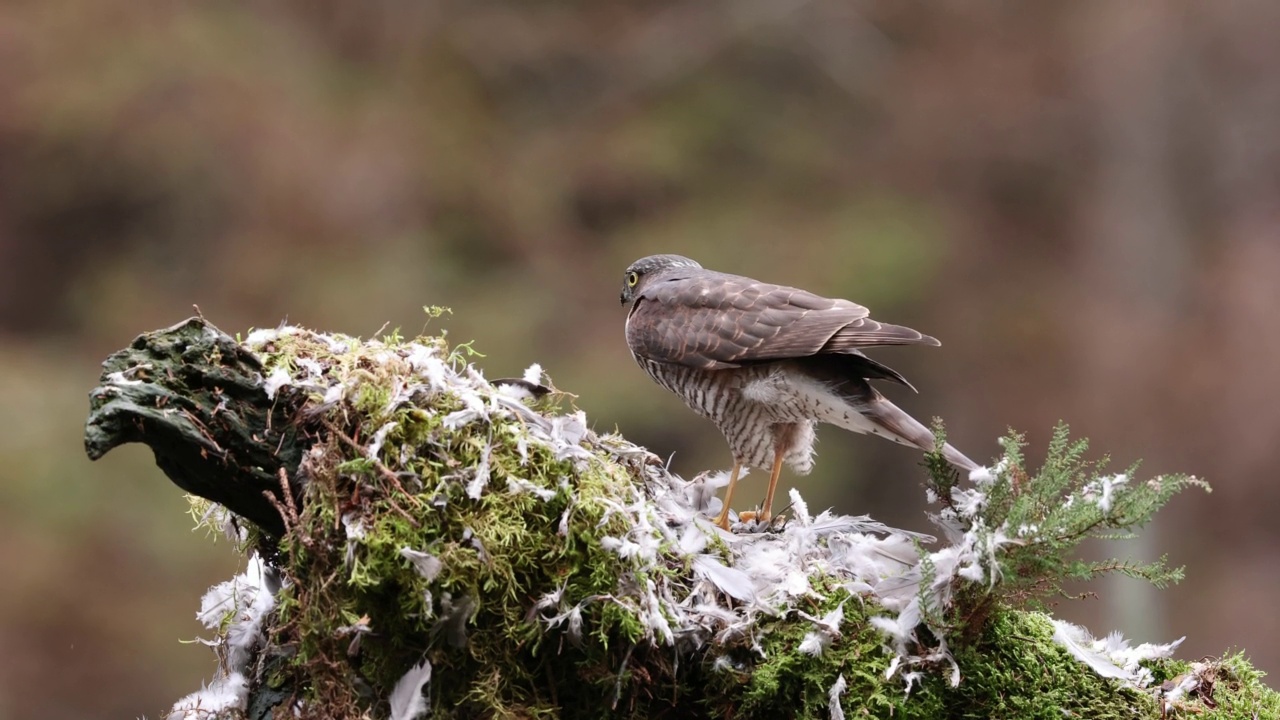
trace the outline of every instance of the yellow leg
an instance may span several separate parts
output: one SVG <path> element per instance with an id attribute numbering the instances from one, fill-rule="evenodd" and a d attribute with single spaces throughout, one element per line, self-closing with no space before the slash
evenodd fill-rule
<path id="1" fill-rule="evenodd" d="M 757 518 L 758 521 L 768 523 L 771 518 L 771 508 L 773 501 L 782 466 L 784 454 L 779 451 L 775 451 L 775 457 L 771 472 L 771 475 L 766 496 L 761 514 Z"/>
<path id="2" fill-rule="evenodd" d="M 724 529 L 729 529 L 728 519 L 730 510 L 730 505 L 734 489 L 740 473 L 741 466 L 736 460 L 732 469 L 726 493 L 724 499 L 722 511 L 715 521 L 715 524 Z"/>

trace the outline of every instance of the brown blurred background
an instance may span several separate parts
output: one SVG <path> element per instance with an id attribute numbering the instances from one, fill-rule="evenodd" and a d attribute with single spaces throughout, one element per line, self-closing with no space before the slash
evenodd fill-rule
<path id="1" fill-rule="evenodd" d="M 942 349 L 888 349 L 876 355 L 914 379 L 921 395 L 887 391 L 921 417 L 944 416 L 956 445 L 985 461 L 1008 426 L 1027 432 L 1037 462 L 1052 424 L 1062 418 L 1122 466 L 1143 457 L 1143 474 L 1182 470 L 1209 478 L 1216 492 L 1179 497 L 1139 541 L 1106 550 L 1185 563 L 1188 581 L 1162 593 L 1119 581 L 1093 588 L 1100 598 L 1062 604 L 1061 615 L 1145 641 L 1189 636 L 1179 655 L 1190 658 L 1244 647 L 1262 669 L 1278 672 L 1280 381 L 1280 4 L 1259 0 L 1224 3 L 991 2 L 953 3 L 768 0 L 519 3 L 468 0 L 176 3 L 147 0 L 16 1 L 0 6 L 0 704 L 0 718 L 154 717 L 213 671 L 194 619 L 201 593 L 240 565 L 229 546 L 192 533 L 182 497 L 137 446 L 90 465 L 81 452 L 82 424 L 100 360 L 139 334 L 201 311 L 228 332 L 289 322 L 369 337 L 387 323 L 413 335 L 424 326 L 423 304 L 451 306 L 450 337 L 474 340 L 490 377 L 515 373 L 537 360 L 595 421 L 673 457 L 682 474 L 729 465 L 722 439 L 632 365 L 622 339 L 623 310 L 616 304 L 624 266 L 642 254 L 679 251 L 716 268 L 851 298 L 943 340 Z M 916 454 L 885 442 L 825 431 L 814 476 L 788 477 L 816 508 L 831 505 L 925 531 Z"/>

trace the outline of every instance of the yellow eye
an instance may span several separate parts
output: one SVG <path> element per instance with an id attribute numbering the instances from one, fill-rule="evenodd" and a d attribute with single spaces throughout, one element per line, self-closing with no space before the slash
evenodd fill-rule
<path id="1" fill-rule="evenodd" d="M 627 274 L 626 281 L 628 286 L 633 287 L 638 283 L 638 274 L 635 272 L 631 272 Z"/>

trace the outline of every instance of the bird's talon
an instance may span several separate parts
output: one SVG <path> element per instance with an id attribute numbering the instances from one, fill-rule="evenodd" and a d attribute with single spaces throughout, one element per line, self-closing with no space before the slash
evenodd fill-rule
<path id="1" fill-rule="evenodd" d="M 730 508 L 726 504 L 724 508 L 716 517 L 712 522 L 718 527 L 727 531 L 731 529 L 730 514 Z"/>

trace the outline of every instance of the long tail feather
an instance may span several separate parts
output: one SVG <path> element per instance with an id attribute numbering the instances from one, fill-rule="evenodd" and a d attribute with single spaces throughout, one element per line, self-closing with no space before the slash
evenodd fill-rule
<path id="1" fill-rule="evenodd" d="M 806 388 L 811 402 L 820 412 L 819 419 L 857 433 L 869 433 L 928 452 L 934 450 L 935 438 L 931 431 L 888 400 L 869 384 L 868 379 L 888 379 L 907 384 L 901 375 L 860 353 L 841 355 L 825 355 L 797 360 L 792 366 L 814 382 Z M 950 444 L 943 446 L 943 454 L 947 461 L 961 470 L 970 471 L 979 466 Z"/>
<path id="2" fill-rule="evenodd" d="M 926 452 L 934 449 L 935 441 L 934 434 L 926 427 L 876 392 L 872 391 L 872 397 L 849 401 L 858 414 L 857 418 L 851 418 L 849 423 L 837 423 L 846 429 L 856 432 L 869 433 L 921 449 Z M 949 443 L 944 445 L 942 452 L 947 461 L 961 470 L 970 471 L 979 466 Z"/>

